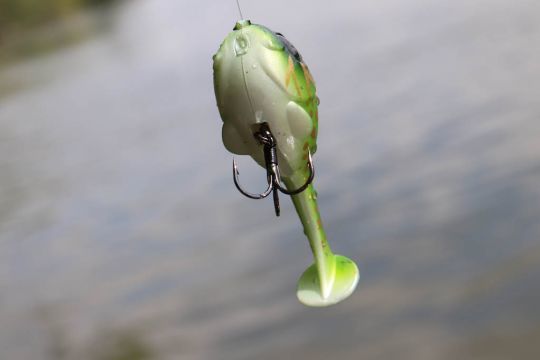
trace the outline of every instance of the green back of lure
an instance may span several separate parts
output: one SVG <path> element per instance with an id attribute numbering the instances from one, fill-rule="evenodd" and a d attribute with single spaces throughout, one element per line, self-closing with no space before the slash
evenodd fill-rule
<path id="1" fill-rule="evenodd" d="M 247 20 L 240 20 L 227 36 L 214 56 L 214 88 L 219 111 L 223 122 L 222 137 L 225 147 L 234 154 L 249 155 L 260 165 L 266 167 L 261 144 L 254 135 L 263 124 L 267 124 L 275 137 L 281 177 L 288 189 L 299 188 L 309 176 L 306 164 L 309 154 L 315 154 L 318 128 L 318 100 L 315 83 L 309 69 L 296 49 L 284 36 L 260 25 L 252 24 Z M 297 294 L 302 303 L 312 306 L 324 306 L 336 303 L 350 295 L 355 289 L 359 276 L 356 264 L 348 258 L 333 254 L 328 245 L 317 206 L 316 192 L 311 184 L 306 190 L 291 197 L 304 227 L 304 232 L 308 238 L 316 262 L 307 269 L 299 280 Z"/>

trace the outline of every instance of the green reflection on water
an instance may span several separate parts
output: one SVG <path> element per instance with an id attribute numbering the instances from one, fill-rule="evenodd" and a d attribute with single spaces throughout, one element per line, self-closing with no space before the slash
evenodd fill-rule
<path id="1" fill-rule="evenodd" d="M 84 10 L 91 9 L 106 10 L 110 8 L 105 6 L 118 2 L 118 0 L 0 0 L 0 50 L 0 66 L 13 62 L 22 58 L 38 55 L 59 47 L 79 42 L 95 32 L 102 24 L 94 14 Z"/>

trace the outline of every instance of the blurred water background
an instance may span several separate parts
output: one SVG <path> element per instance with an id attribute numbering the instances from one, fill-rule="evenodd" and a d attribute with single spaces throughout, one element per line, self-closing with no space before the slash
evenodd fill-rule
<path id="1" fill-rule="evenodd" d="M 235 190 L 231 177 L 231 156 L 221 144 L 221 124 L 213 95 L 211 57 L 238 18 L 235 2 L 159 0 L 96 1 L 100 6 L 85 6 L 92 1 L 63 1 L 55 11 L 42 5 L 53 1 L 0 1 L 0 358 L 9 360 L 76 359 L 539 359 L 540 351 L 540 2 L 533 0 L 289 1 L 242 1 L 244 16 L 286 35 L 301 52 L 316 80 L 321 101 L 319 146 L 315 161 L 321 211 L 333 249 L 358 261 L 362 273 L 358 290 L 345 303 L 325 309 L 310 309 L 296 302 L 296 280 L 312 259 L 291 203 L 283 198 L 282 218 L 275 219 L 270 201 L 248 201 Z M 241 159 L 242 175 L 250 187 L 262 186 L 264 172 L 248 159 Z"/>

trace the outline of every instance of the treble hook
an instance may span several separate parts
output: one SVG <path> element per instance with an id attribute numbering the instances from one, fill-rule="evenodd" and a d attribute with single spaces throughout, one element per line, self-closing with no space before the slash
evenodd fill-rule
<path id="1" fill-rule="evenodd" d="M 276 217 L 280 215 L 280 208 L 278 190 L 283 193 L 289 195 L 295 195 L 300 193 L 305 190 L 314 179 L 314 169 L 310 152 L 308 148 L 308 166 L 310 174 L 306 182 L 300 188 L 293 190 L 288 190 L 281 185 L 280 180 L 280 173 L 278 163 L 278 159 L 275 139 L 269 129 L 267 123 L 263 123 L 260 128 L 259 132 L 254 134 L 257 139 L 263 146 L 265 165 L 267 172 L 267 181 L 268 185 L 266 190 L 259 194 L 253 194 L 243 190 L 239 183 L 239 173 L 237 163 L 233 156 L 233 176 L 234 184 L 240 192 L 247 197 L 253 199 L 261 199 L 266 198 L 272 191 Z"/>

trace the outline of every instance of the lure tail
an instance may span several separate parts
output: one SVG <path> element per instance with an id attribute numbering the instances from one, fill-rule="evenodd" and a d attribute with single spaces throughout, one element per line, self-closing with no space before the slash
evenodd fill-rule
<path id="1" fill-rule="evenodd" d="M 304 192 L 292 196 L 294 205 L 303 225 L 305 234 L 308 238 L 315 262 L 305 270 L 298 282 L 297 293 L 298 300 L 307 306 L 327 306 L 340 302 L 349 296 L 356 288 L 359 278 L 359 272 L 355 263 L 347 257 L 335 254 L 331 250 L 327 241 L 318 209 L 315 191 L 312 184 Z M 286 186 L 294 186 L 292 179 L 284 179 Z"/>
<path id="2" fill-rule="evenodd" d="M 333 268 L 331 276 L 325 278 L 321 277 L 319 269 L 319 261 L 315 260 L 315 263 L 308 267 L 299 279 L 297 287 L 297 296 L 300 302 L 309 306 L 319 306 L 319 307 L 331 305 L 339 302 L 345 299 L 353 292 L 357 285 L 359 278 L 359 272 L 355 263 L 350 259 L 344 256 L 338 255 L 332 255 L 332 259 L 329 261 L 328 266 Z"/>

